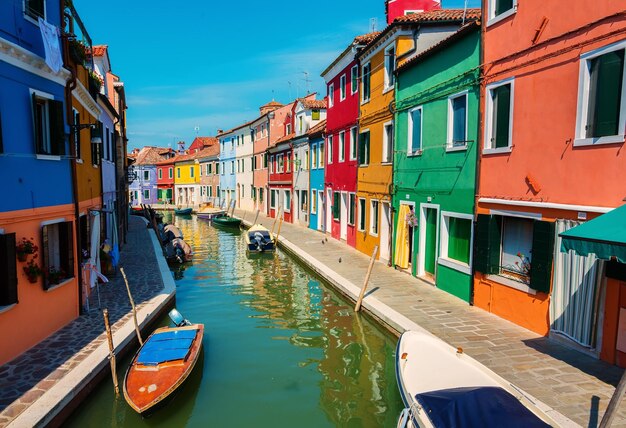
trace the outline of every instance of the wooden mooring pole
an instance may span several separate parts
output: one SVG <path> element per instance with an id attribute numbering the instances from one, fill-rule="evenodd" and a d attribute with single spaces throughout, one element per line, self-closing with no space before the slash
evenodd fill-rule
<path id="1" fill-rule="evenodd" d="M 106 332 L 108 341 L 109 349 L 109 357 L 111 369 L 114 388 L 116 395 L 119 395 L 119 389 L 117 376 L 116 369 L 116 360 L 115 353 L 113 345 L 112 333 L 111 332 L 108 313 L 108 309 L 104 309 L 103 314 Z"/>
<path id="2" fill-rule="evenodd" d="M 618 384 L 612 397 L 610 400 L 606 410 L 600 423 L 599 428 L 606 428 L 611 426 L 613 420 L 617 410 L 619 409 L 619 405 L 626 391 L 626 372 L 625 370 Z"/>
<path id="3" fill-rule="evenodd" d="M 276 245 L 277 245 L 279 236 L 280 236 L 280 232 L 281 228 L 284 218 L 282 215 L 279 222 L 278 230 L 276 235 L 275 240 Z"/>
<path id="4" fill-rule="evenodd" d="M 259 216 L 260 210 L 257 209 L 257 212 L 253 223 L 252 223 L 253 225 L 256 224 Z"/>
<path id="5" fill-rule="evenodd" d="M 140 332 L 137 319 L 137 316 L 135 304 L 131 293 L 128 281 L 123 268 L 119 268 L 122 275 L 126 285 L 127 291 L 131 305 L 132 309 L 135 329 L 137 337 L 139 341 L 140 345 L 143 345 L 143 341 Z"/>
<path id="6" fill-rule="evenodd" d="M 375 261 L 378 250 L 378 246 L 375 246 L 365 278 L 364 283 L 355 307 L 355 312 L 358 312 L 360 309 L 371 274 L 372 269 Z"/>

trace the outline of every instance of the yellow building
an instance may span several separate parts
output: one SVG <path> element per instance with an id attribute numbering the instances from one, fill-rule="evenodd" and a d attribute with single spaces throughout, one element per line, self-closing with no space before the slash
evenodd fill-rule
<path id="1" fill-rule="evenodd" d="M 192 206 L 201 204 L 200 185 L 200 168 L 198 156 L 195 152 L 194 154 L 179 155 L 174 160 L 174 203 L 179 206 Z"/>

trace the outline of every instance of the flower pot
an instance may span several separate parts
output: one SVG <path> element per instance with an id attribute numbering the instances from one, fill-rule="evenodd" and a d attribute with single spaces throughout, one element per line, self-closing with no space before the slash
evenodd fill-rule
<path id="1" fill-rule="evenodd" d="M 37 283 L 38 279 L 38 276 L 36 275 L 28 275 L 27 277 L 29 282 L 32 283 Z"/>
<path id="2" fill-rule="evenodd" d="M 17 260 L 21 262 L 25 262 L 27 258 L 27 253 L 19 252 L 17 252 Z"/>

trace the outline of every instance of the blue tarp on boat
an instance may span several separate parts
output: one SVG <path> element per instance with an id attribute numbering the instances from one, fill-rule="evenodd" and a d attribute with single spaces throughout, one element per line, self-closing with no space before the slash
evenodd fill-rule
<path id="1" fill-rule="evenodd" d="M 540 419 L 513 396 L 502 388 L 496 387 L 462 387 L 417 394 L 415 397 L 418 402 L 430 419 L 435 427 L 442 428 L 498 427 L 517 428 L 549 427 L 551 426 Z"/>
<path id="2" fill-rule="evenodd" d="M 142 348 L 137 359 L 137 363 L 145 365 L 157 365 L 166 362 L 186 358 L 189 352 L 196 335 L 196 330 L 179 330 L 177 331 L 168 331 L 152 335 Z"/>

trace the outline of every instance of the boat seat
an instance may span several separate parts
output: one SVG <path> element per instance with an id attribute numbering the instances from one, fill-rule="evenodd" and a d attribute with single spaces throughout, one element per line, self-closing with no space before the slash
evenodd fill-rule
<path id="1" fill-rule="evenodd" d="M 196 335 L 196 330 L 180 330 L 178 331 L 169 331 L 155 334 L 150 337 L 149 341 L 145 343 L 141 350 L 137 359 L 137 363 L 145 365 L 157 365 L 165 362 L 177 360 L 183 360 L 187 358 Z"/>

